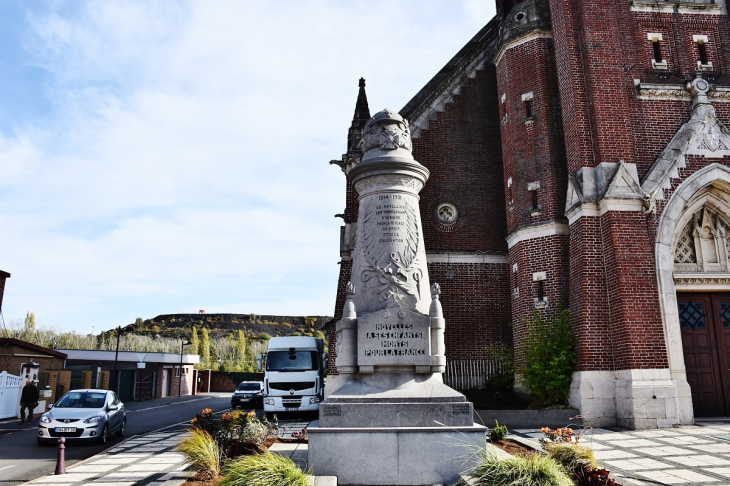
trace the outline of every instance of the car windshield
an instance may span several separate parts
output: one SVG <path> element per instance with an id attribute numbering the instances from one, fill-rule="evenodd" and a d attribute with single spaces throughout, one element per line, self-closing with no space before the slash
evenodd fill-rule
<path id="1" fill-rule="evenodd" d="M 69 392 L 62 397 L 56 404 L 55 407 L 62 408 L 103 408 L 105 401 L 106 393 L 102 392 Z"/>
<path id="2" fill-rule="evenodd" d="M 259 391 L 261 388 L 259 384 L 260 383 L 242 383 L 238 386 L 237 390 L 242 391 Z"/>
<path id="3" fill-rule="evenodd" d="M 313 351 L 296 351 L 292 353 L 288 351 L 270 351 L 267 356 L 266 369 L 270 371 L 280 371 L 284 372 L 291 371 L 297 371 L 318 370 L 317 352 Z"/>

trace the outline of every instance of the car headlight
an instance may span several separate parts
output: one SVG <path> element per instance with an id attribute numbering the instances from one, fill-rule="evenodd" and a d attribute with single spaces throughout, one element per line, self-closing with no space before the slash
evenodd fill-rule
<path id="1" fill-rule="evenodd" d="M 51 421 L 51 420 L 47 414 L 43 414 L 40 419 L 40 422 L 43 423 L 50 423 Z"/>
<path id="2" fill-rule="evenodd" d="M 319 403 L 320 401 L 321 400 L 317 397 L 313 397 L 312 399 L 311 397 L 309 401 L 311 405 L 312 404 Z"/>
<path id="3" fill-rule="evenodd" d="M 85 423 L 90 424 L 99 423 L 103 418 L 103 416 L 94 416 L 82 421 Z"/>
<path id="4" fill-rule="evenodd" d="M 272 398 L 266 398 L 265 400 L 265 404 L 268 405 L 274 405 L 274 399 Z"/>

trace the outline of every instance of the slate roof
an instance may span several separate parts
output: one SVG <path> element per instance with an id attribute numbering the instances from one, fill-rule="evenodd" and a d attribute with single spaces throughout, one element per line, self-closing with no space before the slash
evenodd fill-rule
<path id="1" fill-rule="evenodd" d="M 490 60 L 496 53 L 499 40 L 499 29 L 501 18 L 495 17 L 478 32 L 401 110 L 400 114 L 412 123 L 420 119 L 429 109 L 433 108 L 439 98 L 462 77 L 462 81 L 466 79 L 465 72 L 477 58 L 482 57 Z"/>

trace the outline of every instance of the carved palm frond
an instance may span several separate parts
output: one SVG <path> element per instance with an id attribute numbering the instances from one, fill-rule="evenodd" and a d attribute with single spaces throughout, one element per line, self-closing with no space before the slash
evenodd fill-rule
<path id="1" fill-rule="evenodd" d="M 367 204 L 365 207 L 365 211 L 362 217 L 362 238 L 364 254 L 368 264 L 375 269 L 379 269 L 379 260 L 382 255 L 380 251 L 380 246 L 377 241 L 377 229 L 375 213 L 376 214 L 375 205 L 371 204 Z"/>
<path id="2" fill-rule="evenodd" d="M 414 207 L 413 203 L 408 198 L 405 202 L 405 207 L 407 215 L 405 226 L 406 238 L 406 246 L 401 254 L 399 254 L 400 260 L 404 269 L 408 269 L 416 256 L 418 251 L 420 234 L 419 235 L 418 215 L 417 213 L 418 209 Z"/>

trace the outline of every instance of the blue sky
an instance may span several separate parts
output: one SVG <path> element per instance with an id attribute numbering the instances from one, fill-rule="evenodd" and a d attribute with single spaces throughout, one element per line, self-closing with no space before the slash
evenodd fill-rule
<path id="1" fill-rule="evenodd" d="M 398 110 L 494 15 L 490 0 L 438 1 L 248 1 L 204 0 L 185 2 L 145 0 L 89 1 L 4 0 L 0 5 L 0 263 L 0 269 L 12 274 L 6 285 L 2 311 L 6 324 L 34 311 L 38 324 L 64 331 L 96 332 L 164 313 L 205 311 L 289 315 L 332 315 L 338 273 L 340 220 L 332 216 L 344 210 L 344 174 L 327 162 L 343 154 L 361 75 L 366 78 L 371 114 L 386 107 Z"/>

